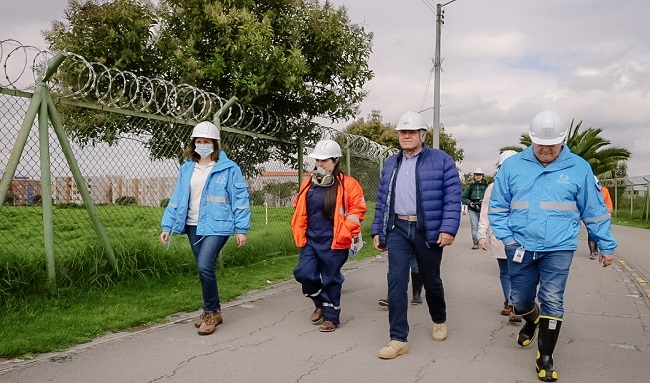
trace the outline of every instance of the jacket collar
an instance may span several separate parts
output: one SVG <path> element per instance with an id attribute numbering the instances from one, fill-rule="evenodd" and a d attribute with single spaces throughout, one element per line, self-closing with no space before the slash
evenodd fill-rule
<path id="1" fill-rule="evenodd" d="M 565 144 L 564 144 L 557 158 L 552 162 L 545 168 L 550 170 L 563 169 L 573 165 L 574 162 L 572 157 L 572 153 L 569 147 Z M 539 160 L 535 156 L 532 145 L 531 145 L 523 151 L 521 155 L 522 159 L 533 162 L 543 167 Z"/>

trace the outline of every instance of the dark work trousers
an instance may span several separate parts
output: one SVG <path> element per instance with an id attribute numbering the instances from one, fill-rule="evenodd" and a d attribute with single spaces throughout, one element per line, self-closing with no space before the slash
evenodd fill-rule
<path id="1" fill-rule="evenodd" d="M 308 243 L 301 251 L 298 264 L 294 270 L 295 279 L 302 284 L 302 291 L 304 295 L 310 298 L 314 301 L 315 307 L 322 307 L 324 311 L 323 318 L 324 321 L 330 321 L 337 325 L 340 324 L 340 311 L 341 291 L 344 278 L 341 272 L 341 268 L 347 260 L 348 250 L 340 250 L 318 251 Z"/>
<path id="2" fill-rule="evenodd" d="M 410 271 L 410 258 L 415 255 L 424 287 L 426 300 L 432 321 L 436 323 L 446 323 L 446 307 L 443 284 L 440 275 L 440 268 L 442 257 L 442 248 L 435 244 L 427 246 L 424 231 L 417 228 L 417 223 L 403 220 L 395 219 L 394 227 L 388 230 L 386 242 L 388 250 L 388 288 L 390 339 L 406 342 L 409 331 L 407 316 L 408 306 L 408 287 Z"/>

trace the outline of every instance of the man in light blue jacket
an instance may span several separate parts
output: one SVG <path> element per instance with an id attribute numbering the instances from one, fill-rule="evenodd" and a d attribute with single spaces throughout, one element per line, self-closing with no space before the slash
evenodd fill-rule
<path id="1" fill-rule="evenodd" d="M 542 111 L 532 120 L 529 130 L 532 145 L 519 154 L 508 158 L 502 165 L 495 178 L 494 189 L 489 202 L 488 218 L 495 236 L 504 243 L 511 276 L 511 295 L 516 314 L 523 316 L 525 322 L 517 337 L 517 343 L 524 347 L 531 343 L 539 326 L 536 368 L 540 381 L 556 381 L 558 376 L 554 368 L 552 355 L 559 335 L 564 313 L 563 302 L 564 292 L 574 252 L 578 245 L 579 221 L 583 220 L 590 235 L 596 240 L 601 251 L 600 260 L 605 268 L 612 263 L 616 242 L 610 231 L 611 219 L 589 164 L 582 158 L 572 153 L 565 143 L 569 128 L 560 115 L 553 111 Z M 537 292 L 539 307 L 535 302 Z"/>

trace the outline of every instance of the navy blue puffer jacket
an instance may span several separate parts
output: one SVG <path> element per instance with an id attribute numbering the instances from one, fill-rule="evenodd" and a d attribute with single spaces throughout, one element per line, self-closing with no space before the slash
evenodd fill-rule
<path id="1" fill-rule="evenodd" d="M 416 162 L 417 212 L 417 228 L 426 231 L 426 239 L 428 246 L 436 245 L 440 231 L 456 236 L 460 224 L 461 204 L 461 185 L 459 173 L 451 156 L 440 150 L 428 148 L 425 144 Z M 372 236 L 379 235 L 379 244 L 385 247 L 387 230 L 394 225 L 394 207 L 396 175 L 403 157 L 403 151 L 386 159 L 380 180 L 374 218 L 371 231 Z"/>

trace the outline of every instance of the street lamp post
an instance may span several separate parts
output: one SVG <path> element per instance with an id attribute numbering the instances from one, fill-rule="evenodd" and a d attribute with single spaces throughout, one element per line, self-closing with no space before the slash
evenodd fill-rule
<path id="1" fill-rule="evenodd" d="M 452 0 L 442 4 L 437 4 L 436 21 L 436 41 L 434 63 L 434 98 L 433 113 L 434 117 L 433 126 L 433 138 L 432 147 L 439 150 L 440 120 L 440 83 L 441 61 L 440 55 L 441 31 L 441 27 L 443 23 L 443 9 L 441 8 L 457 0 Z"/>

